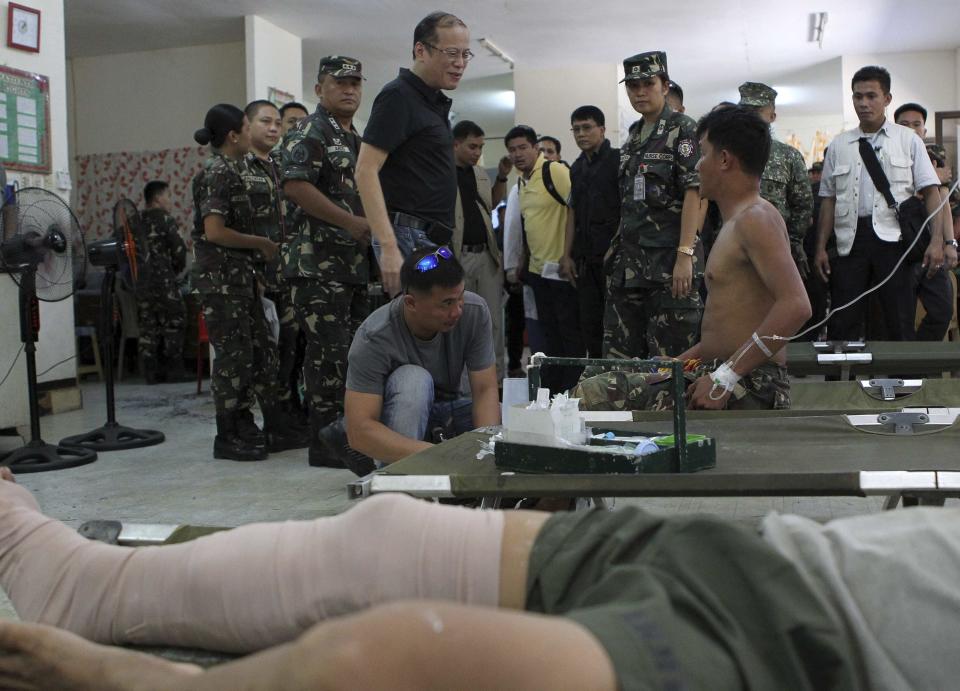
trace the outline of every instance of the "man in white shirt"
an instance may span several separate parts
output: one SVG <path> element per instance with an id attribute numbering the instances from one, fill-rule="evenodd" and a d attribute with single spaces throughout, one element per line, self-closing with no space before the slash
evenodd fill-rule
<path id="1" fill-rule="evenodd" d="M 893 198 L 899 203 L 920 191 L 929 216 L 939 204 L 938 179 L 921 140 L 912 130 L 887 120 L 884 109 L 891 103 L 890 74 L 883 67 L 869 66 L 857 70 L 852 80 L 853 101 L 860 124 L 858 128 L 841 133 L 830 143 L 825 159 L 819 194 L 822 200 L 818 226 L 816 269 L 824 281 L 830 280 L 833 309 L 844 305 L 893 274 L 878 291 L 888 340 L 903 340 L 910 335 L 904 332 L 904 317 L 915 310 L 904 265 L 896 266 L 906 247 L 902 247 L 900 227 L 897 215 L 874 185 L 860 152 L 862 145 L 870 144 L 889 182 Z M 862 338 L 866 302 L 861 300 L 832 317 L 828 332 L 831 338 L 849 340 Z M 924 266 L 941 267 L 944 261 L 943 237 L 934 232 L 924 257 Z M 838 257 L 831 263 L 825 247 L 831 234 L 836 235 Z"/>

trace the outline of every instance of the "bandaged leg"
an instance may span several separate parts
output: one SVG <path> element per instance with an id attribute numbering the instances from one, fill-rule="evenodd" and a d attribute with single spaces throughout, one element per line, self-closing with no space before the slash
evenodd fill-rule
<path id="1" fill-rule="evenodd" d="M 503 527 L 503 514 L 434 504 L 397 495 L 375 497 L 338 516 L 302 522 L 255 524 L 171 546 L 132 548 L 90 542 L 60 522 L 45 516 L 25 488 L 0 480 L 0 582 L 22 619 L 57 626 L 101 643 L 172 645 L 245 653 L 291 640 L 320 620 L 398 599 L 423 598 L 491 606 L 498 605 L 500 556 Z"/>

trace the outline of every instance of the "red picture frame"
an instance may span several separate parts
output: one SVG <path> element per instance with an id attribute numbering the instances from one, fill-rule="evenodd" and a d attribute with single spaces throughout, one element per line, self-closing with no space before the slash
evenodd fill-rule
<path id="1" fill-rule="evenodd" d="M 8 6 L 7 29 L 7 46 L 11 48 L 38 53 L 40 52 L 41 27 L 41 10 L 10 2 Z M 36 38 L 33 44 L 18 40 L 19 31 L 15 33 L 15 29 L 22 22 L 31 22 L 36 21 Z"/>

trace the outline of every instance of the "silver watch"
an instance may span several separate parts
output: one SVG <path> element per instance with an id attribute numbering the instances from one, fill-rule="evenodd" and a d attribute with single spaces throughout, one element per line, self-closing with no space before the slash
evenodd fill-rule
<path id="1" fill-rule="evenodd" d="M 956 250 L 958 247 L 958 242 L 955 238 L 945 242 L 945 246 L 951 246 L 955 248 Z"/>

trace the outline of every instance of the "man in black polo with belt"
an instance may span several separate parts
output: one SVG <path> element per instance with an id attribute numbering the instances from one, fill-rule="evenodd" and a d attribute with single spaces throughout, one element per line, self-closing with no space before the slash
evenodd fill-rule
<path id="1" fill-rule="evenodd" d="M 571 130 L 581 153 L 572 166 L 571 173 L 572 188 L 566 232 L 565 253 L 560 262 L 562 275 L 575 280 L 579 302 L 580 330 L 589 357 L 602 358 L 603 316 L 605 307 L 606 277 L 603 268 L 603 259 L 619 226 L 620 214 L 619 164 L 620 153 L 605 136 L 605 116 L 600 109 L 592 105 L 578 107 L 571 115 Z"/>
<path id="2" fill-rule="evenodd" d="M 357 184 L 373 236 L 373 244 L 380 266 L 385 293 L 392 296 L 400 290 L 399 272 L 404 258 L 418 246 L 448 244 L 452 236 L 457 188 L 457 180 L 453 152 L 453 139 L 448 118 L 452 101 L 440 91 L 456 89 L 473 54 L 469 49 L 469 32 L 461 19 L 444 12 L 434 12 L 423 19 L 414 30 L 413 69 L 401 69 L 398 78 L 385 85 L 375 100 L 364 135 L 356 171 Z"/>

